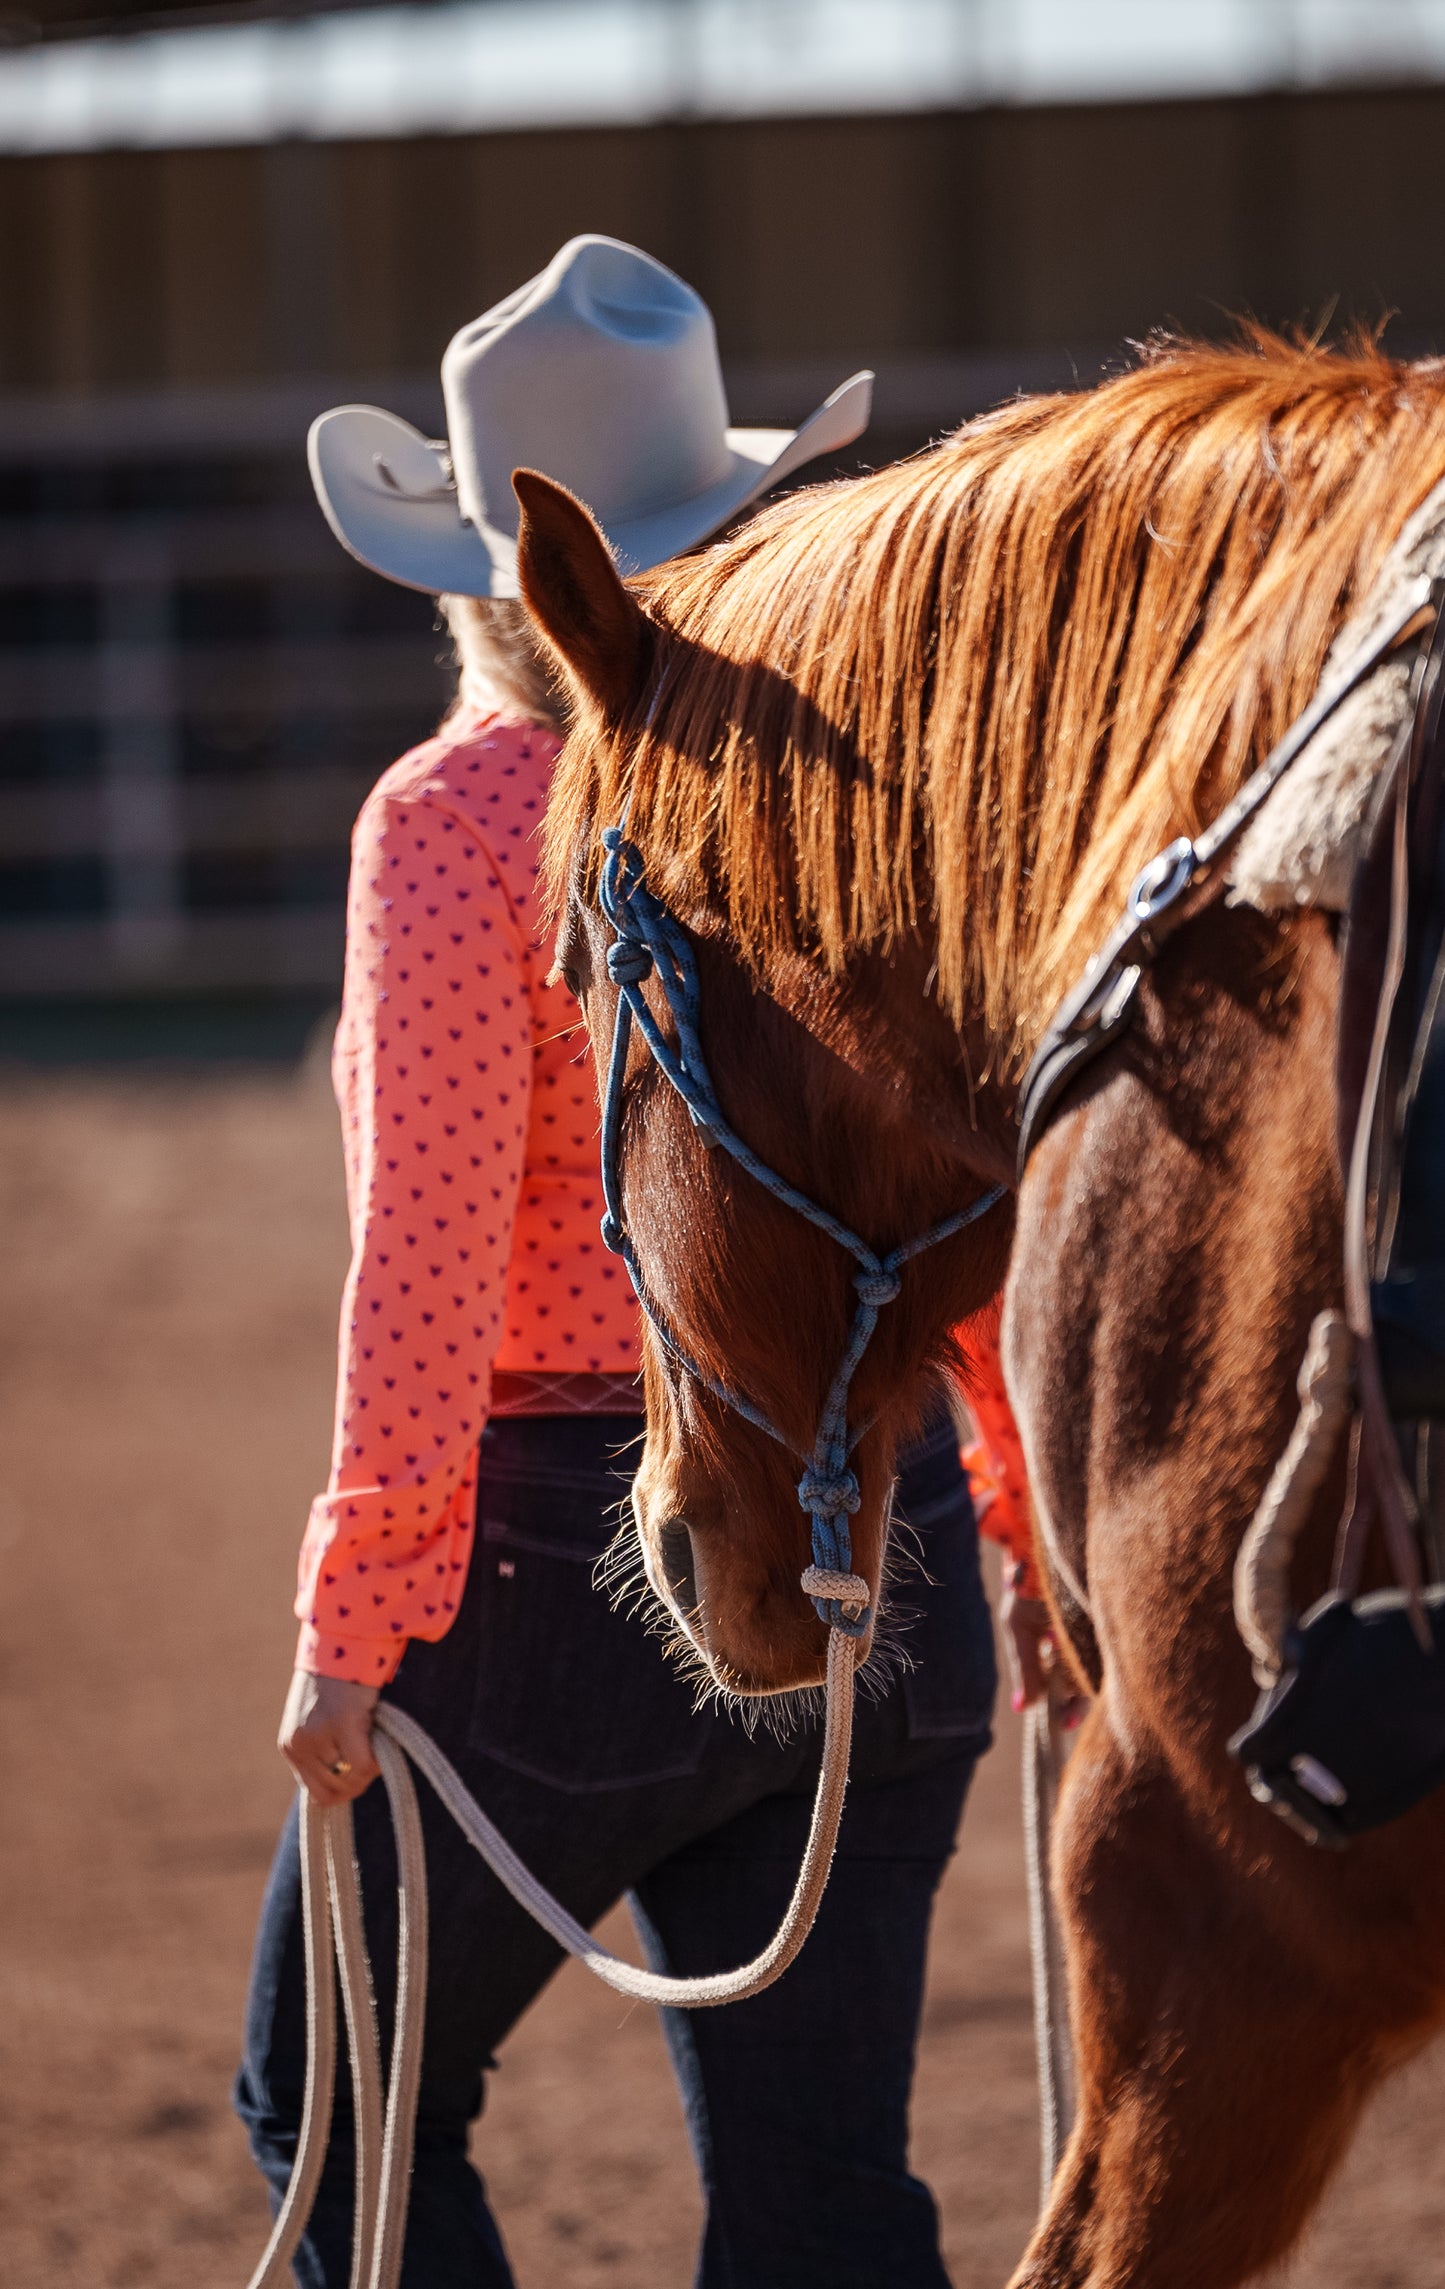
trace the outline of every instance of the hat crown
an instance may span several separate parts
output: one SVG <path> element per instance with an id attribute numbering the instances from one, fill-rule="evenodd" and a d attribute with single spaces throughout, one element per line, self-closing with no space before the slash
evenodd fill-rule
<path id="1" fill-rule="evenodd" d="M 443 358 L 442 378 L 453 467 L 461 511 L 472 524 L 515 535 L 518 509 L 509 479 L 517 466 L 535 467 L 578 493 L 604 521 L 612 514 L 641 515 L 705 492 L 728 473 L 727 411 L 711 314 L 699 296 L 664 265 L 624 242 L 591 233 L 569 241 L 542 273 L 456 333 Z"/>

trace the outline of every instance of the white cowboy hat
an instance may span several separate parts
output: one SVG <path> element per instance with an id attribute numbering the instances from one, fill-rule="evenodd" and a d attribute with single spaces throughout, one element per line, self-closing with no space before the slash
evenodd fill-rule
<path id="1" fill-rule="evenodd" d="M 800 465 L 852 443 L 868 422 L 873 374 L 862 371 L 840 385 L 798 430 L 729 428 L 712 318 L 701 298 L 670 270 L 632 246 L 600 235 L 569 240 L 543 272 L 455 335 L 441 364 L 449 437 L 440 443 L 379 408 L 348 404 L 321 415 L 311 427 L 307 455 L 316 492 L 336 538 L 360 561 L 392 580 L 431 593 L 515 597 L 518 506 L 509 481 L 516 466 L 534 467 L 571 488 L 596 515 L 625 574 L 645 570 L 691 547 Z"/>

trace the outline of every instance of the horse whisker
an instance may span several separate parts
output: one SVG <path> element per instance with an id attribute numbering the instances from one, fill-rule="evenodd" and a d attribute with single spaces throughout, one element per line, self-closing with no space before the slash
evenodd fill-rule
<path id="1" fill-rule="evenodd" d="M 822 1686 L 801 1688 L 782 1694 L 743 1694 L 721 1683 L 702 1650 L 684 1628 L 673 1608 L 656 1592 L 648 1576 L 638 1530 L 625 1505 L 618 1530 L 597 1561 L 593 1573 L 594 1586 L 607 1597 L 613 1609 L 661 1641 L 665 1657 L 676 1664 L 680 1677 L 694 1687 L 694 1713 L 713 1707 L 739 1722 L 750 1737 L 761 1730 L 783 1745 L 805 1727 L 820 1725 L 826 1708 Z M 895 1520 L 889 1538 L 872 1649 L 856 1680 L 859 1696 L 872 1703 L 883 1699 L 897 1677 L 916 1666 L 904 1641 L 917 1616 L 894 1603 L 891 1594 L 900 1577 L 926 1575 L 916 1534 L 904 1522 Z"/>

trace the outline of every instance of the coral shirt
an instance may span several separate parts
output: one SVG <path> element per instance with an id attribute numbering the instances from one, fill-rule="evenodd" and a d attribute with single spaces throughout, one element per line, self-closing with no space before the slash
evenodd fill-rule
<path id="1" fill-rule="evenodd" d="M 559 740 L 525 721 L 463 716 L 390 768 L 362 808 L 353 836 L 344 995 L 332 1070 L 343 1123 L 353 1257 L 342 1303 L 336 1426 L 329 1488 L 313 1503 L 299 1565 L 300 1666 L 315 1673 L 384 1685 L 411 1638 L 440 1639 L 456 1611 L 471 1550 L 478 1440 L 489 1409 L 491 1370 L 632 1375 L 641 1364 L 636 1309 L 623 1267 L 601 1246 L 597 1095 L 578 1010 L 564 985 L 547 981 L 554 954 L 539 913 L 537 837 Z"/>
<path id="2" fill-rule="evenodd" d="M 1044 1594 L 1038 1567 L 1034 1519 L 1021 1440 L 1006 1392 L 999 1349 L 999 1313 L 985 1313 L 958 1331 L 969 1371 L 961 1389 L 978 1436 L 961 1457 L 969 1477 L 980 1532 L 1000 1546 L 1011 1565 L 1018 1570 L 1013 1585 L 1020 1596 L 1036 1599 Z"/>

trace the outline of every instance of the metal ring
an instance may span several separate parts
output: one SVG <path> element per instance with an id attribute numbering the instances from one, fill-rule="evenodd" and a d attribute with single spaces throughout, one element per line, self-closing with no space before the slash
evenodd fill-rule
<path id="1" fill-rule="evenodd" d="M 1186 837 L 1179 837 L 1148 863 L 1137 876 L 1128 896 L 1128 911 L 1134 920 L 1145 923 L 1167 908 L 1188 888 L 1195 872 L 1196 856 L 1193 843 Z"/>
<path id="2" fill-rule="evenodd" d="M 328 1770 L 336 1777 L 346 1777 L 352 1772 L 352 1764 L 344 1758 L 338 1758 L 329 1765 Z"/>

